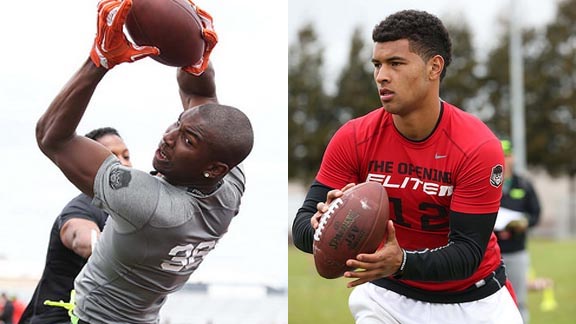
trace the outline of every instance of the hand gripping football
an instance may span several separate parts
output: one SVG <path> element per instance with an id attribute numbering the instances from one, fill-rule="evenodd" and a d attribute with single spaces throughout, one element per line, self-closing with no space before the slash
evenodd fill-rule
<path id="1" fill-rule="evenodd" d="M 387 222 L 389 218 L 389 205 L 388 198 L 385 188 L 380 184 L 373 182 L 366 182 L 353 187 L 344 192 L 343 196 L 332 201 L 327 212 L 323 214 L 314 235 L 313 250 L 315 265 L 318 273 L 324 278 L 331 279 L 341 277 L 346 271 L 353 270 L 345 265 L 347 259 L 355 259 L 359 253 L 373 253 L 386 238 Z"/>

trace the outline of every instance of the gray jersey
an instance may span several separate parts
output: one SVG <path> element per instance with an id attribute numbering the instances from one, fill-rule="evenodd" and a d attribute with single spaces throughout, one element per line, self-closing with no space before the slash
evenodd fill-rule
<path id="1" fill-rule="evenodd" d="M 227 230 L 232 218 L 238 213 L 241 197 L 244 191 L 245 178 L 241 168 L 235 168 L 223 179 L 223 183 L 214 193 L 207 195 L 187 191 L 186 187 L 173 186 L 161 178 L 144 172 L 122 166 L 115 157 L 110 156 L 101 166 L 95 179 L 94 190 L 94 204 L 108 212 L 110 216 L 92 255 L 75 282 L 76 296 L 75 315 L 92 324 L 159 323 L 159 311 L 165 300 L 166 295 L 182 287 L 207 254 Z"/>

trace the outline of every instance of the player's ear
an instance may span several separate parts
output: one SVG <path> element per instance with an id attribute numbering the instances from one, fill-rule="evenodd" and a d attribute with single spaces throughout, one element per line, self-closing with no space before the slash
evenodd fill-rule
<path id="1" fill-rule="evenodd" d="M 228 164 L 221 162 L 215 162 L 209 166 L 207 171 L 210 176 L 215 177 L 219 177 L 224 175 L 228 172 L 230 168 L 229 168 Z"/>
<path id="2" fill-rule="evenodd" d="M 440 55 L 435 55 L 435 56 L 431 58 L 428 62 L 427 67 L 428 77 L 430 81 L 439 80 L 442 73 L 444 66 L 444 62 L 445 64 L 443 57 Z"/>

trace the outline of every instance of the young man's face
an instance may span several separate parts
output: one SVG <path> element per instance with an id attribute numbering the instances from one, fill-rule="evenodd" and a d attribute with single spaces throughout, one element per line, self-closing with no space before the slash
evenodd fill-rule
<path id="1" fill-rule="evenodd" d="M 409 41 L 405 39 L 386 42 L 378 42 L 374 44 L 372 61 L 374 65 L 374 79 L 376 83 L 383 106 L 387 111 L 394 114 L 405 115 L 418 108 L 420 104 L 430 93 L 431 81 L 429 77 L 429 65 L 417 54 L 410 51 L 409 45 Z"/>
<path id="2" fill-rule="evenodd" d="M 182 113 L 178 121 L 170 126 L 165 133 L 153 160 L 153 167 L 159 172 L 172 184 L 178 185 L 194 183 L 201 179 L 203 172 L 212 164 L 210 149 L 211 133 L 207 124 L 194 107 Z"/>
<path id="3" fill-rule="evenodd" d="M 109 134 L 101 137 L 97 141 L 106 147 L 119 159 L 121 164 L 128 167 L 132 167 L 129 150 L 123 140 L 118 135 Z"/>

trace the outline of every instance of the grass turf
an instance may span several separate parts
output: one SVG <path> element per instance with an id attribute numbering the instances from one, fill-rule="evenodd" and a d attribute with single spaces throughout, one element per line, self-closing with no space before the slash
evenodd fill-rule
<path id="1" fill-rule="evenodd" d="M 313 260 L 312 256 L 298 250 L 290 245 L 289 252 L 289 287 L 288 291 L 289 305 L 289 324 L 348 324 L 354 323 L 347 304 L 350 289 L 345 287 L 347 280 L 342 278 L 330 280 L 321 278 L 315 271 Z M 572 240 L 558 241 L 552 241 L 537 239 L 530 239 L 528 248 L 530 252 L 532 265 L 537 277 L 546 277 L 554 280 L 554 296 L 558 306 L 554 311 L 541 311 L 542 291 L 530 291 L 529 296 L 529 306 L 531 318 L 530 324 L 543 324 L 552 323 L 556 324 L 573 323 L 576 316 L 576 281 L 574 277 L 576 270 L 576 241 Z"/>

